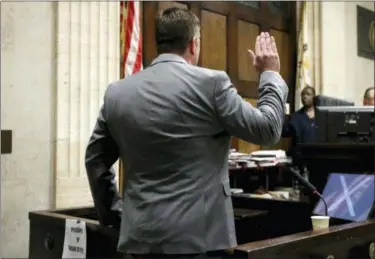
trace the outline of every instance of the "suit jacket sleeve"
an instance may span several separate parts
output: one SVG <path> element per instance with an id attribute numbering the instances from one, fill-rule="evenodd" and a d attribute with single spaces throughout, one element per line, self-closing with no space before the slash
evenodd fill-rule
<path id="1" fill-rule="evenodd" d="M 224 129 L 234 136 L 249 142 L 260 145 L 271 145 L 277 143 L 280 139 L 284 121 L 285 113 L 284 108 L 288 92 L 288 88 L 286 84 L 279 74 L 271 71 L 265 71 L 260 75 L 259 90 L 259 98 L 256 108 L 246 101 L 237 93 L 236 89 L 225 72 L 220 72 L 215 78 L 215 89 L 214 98 L 218 119 Z"/>
<path id="2" fill-rule="evenodd" d="M 85 157 L 85 164 L 88 178 L 94 202 L 94 204 L 98 214 L 100 225 L 119 227 L 121 220 L 122 202 L 116 186 L 114 169 L 112 167 L 119 157 L 118 147 L 108 131 L 106 120 L 106 100 L 101 108 L 97 121 L 87 147 Z"/>

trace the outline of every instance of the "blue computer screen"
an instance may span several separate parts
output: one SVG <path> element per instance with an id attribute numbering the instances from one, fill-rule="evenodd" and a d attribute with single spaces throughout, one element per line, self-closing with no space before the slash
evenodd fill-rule
<path id="1" fill-rule="evenodd" d="M 337 218 L 352 221 L 361 221 L 367 219 L 374 202 L 374 175 L 358 174 L 331 173 L 325 186 L 322 195 L 326 201 L 328 209 L 328 215 L 333 218 Z M 313 212 L 315 214 L 320 215 L 324 215 L 324 204 L 321 199 L 317 204 Z"/>

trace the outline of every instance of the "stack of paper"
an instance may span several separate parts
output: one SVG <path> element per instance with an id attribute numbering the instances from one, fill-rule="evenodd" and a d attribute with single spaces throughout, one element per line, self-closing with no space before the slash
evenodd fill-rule
<path id="1" fill-rule="evenodd" d="M 251 157 L 254 158 L 285 158 L 286 156 L 286 154 L 284 150 L 258 150 L 260 151 L 255 151 L 251 153 Z"/>
<path id="2" fill-rule="evenodd" d="M 231 169 L 237 168 L 262 166 L 263 167 L 270 166 L 274 166 L 280 163 L 287 163 L 291 161 L 286 155 L 285 151 L 281 150 L 265 150 L 255 151 L 250 154 L 241 153 L 234 151 L 236 150 L 231 150 L 229 154 L 228 161 L 229 159 L 229 165 Z"/>
<path id="3" fill-rule="evenodd" d="M 284 163 L 289 161 L 284 150 L 259 150 L 261 151 L 256 151 L 252 152 L 250 156 L 250 160 L 262 166 L 273 166 L 279 163 Z"/>

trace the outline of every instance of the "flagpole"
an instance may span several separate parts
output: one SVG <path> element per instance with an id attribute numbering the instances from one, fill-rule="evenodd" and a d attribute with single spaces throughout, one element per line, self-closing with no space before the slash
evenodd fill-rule
<path id="1" fill-rule="evenodd" d="M 301 1 L 300 4 L 300 17 L 299 21 L 298 40 L 297 50 L 298 52 L 297 59 L 298 57 L 297 64 L 296 78 L 295 95 L 295 106 L 294 104 L 295 109 L 294 110 L 300 109 L 301 101 L 300 93 L 303 86 L 304 76 L 304 72 L 303 68 L 304 62 L 304 45 L 305 43 L 304 34 L 306 19 L 306 8 L 307 2 L 305 1 Z"/>
<path id="2" fill-rule="evenodd" d="M 125 31 L 126 27 L 127 12 L 126 5 L 125 1 L 120 1 L 120 51 L 121 55 L 120 62 L 120 78 L 124 78 L 125 73 L 124 68 L 124 64 L 123 57 L 125 53 L 125 40 L 126 35 Z M 118 178 L 119 188 L 119 192 L 121 197 L 124 197 L 124 175 L 123 162 L 121 158 L 119 160 Z"/>
<path id="3" fill-rule="evenodd" d="M 141 3 L 138 1 L 129 0 L 131 1 L 120 1 L 121 9 L 120 21 L 121 45 L 121 69 L 120 67 L 121 74 L 121 78 L 125 78 L 134 74 L 138 72 L 143 69 L 142 42 L 142 38 L 141 7 Z M 124 161 L 120 158 L 119 165 L 119 191 L 121 196 L 124 197 L 124 191 L 126 179 L 126 172 L 124 169 Z"/>

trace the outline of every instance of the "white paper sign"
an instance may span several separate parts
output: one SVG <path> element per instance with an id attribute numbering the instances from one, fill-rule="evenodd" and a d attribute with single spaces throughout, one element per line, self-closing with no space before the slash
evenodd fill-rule
<path id="1" fill-rule="evenodd" d="M 86 226 L 84 221 L 74 220 L 70 219 L 66 219 L 65 230 L 63 253 L 62 257 L 63 259 L 82 258 L 86 258 L 86 244 L 87 240 L 86 235 Z"/>

